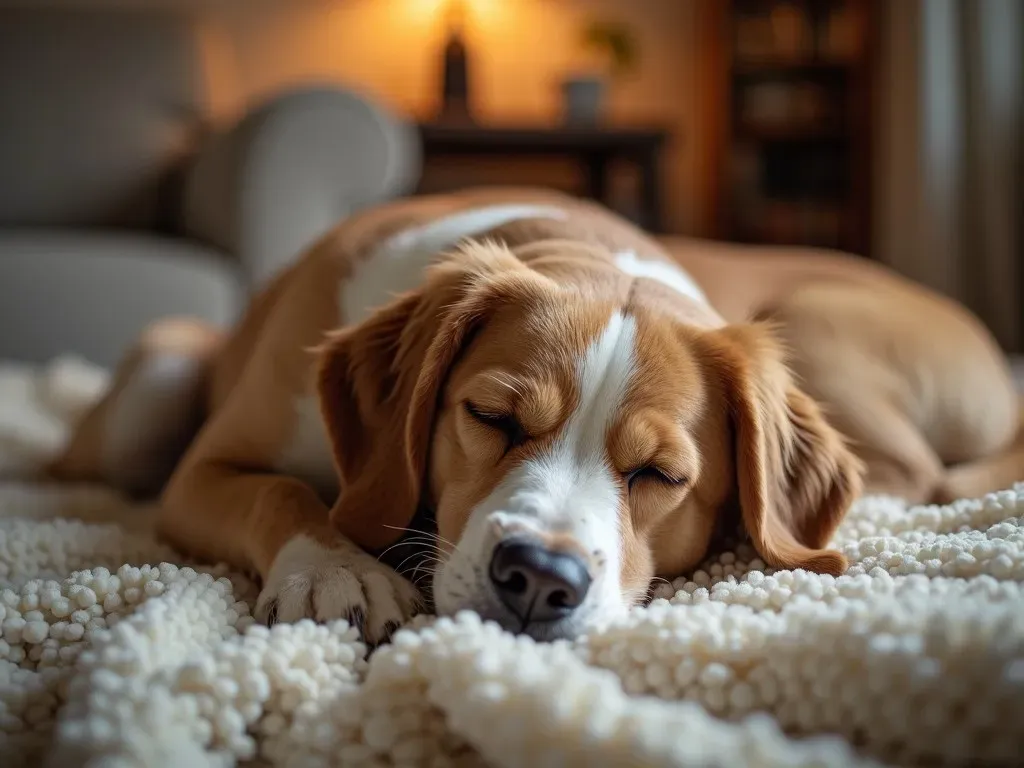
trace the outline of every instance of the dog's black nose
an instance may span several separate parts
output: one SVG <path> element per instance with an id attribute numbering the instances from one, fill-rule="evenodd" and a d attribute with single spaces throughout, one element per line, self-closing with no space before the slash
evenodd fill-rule
<path id="1" fill-rule="evenodd" d="M 575 555 L 550 550 L 530 541 L 510 540 L 498 544 L 493 553 L 489 571 L 490 578 L 501 601 L 524 623 L 552 621 L 568 615 L 583 602 L 590 585 L 590 577 L 585 563 Z"/>

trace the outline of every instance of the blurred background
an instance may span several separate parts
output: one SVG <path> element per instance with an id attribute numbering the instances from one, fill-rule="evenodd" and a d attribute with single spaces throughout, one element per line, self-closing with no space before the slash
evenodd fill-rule
<path id="1" fill-rule="evenodd" d="M 163 314 L 193 313 L 228 324 L 252 291 L 340 218 L 385 199 L 483 184 L 549 185 L 600 200 L 659 235 L 836 248 L 884 263 L 971 306 L 1010 352 L 1024 347 L 1022 100 L 1024 96 L 1024 3 L 1019 0 L 145 0 L 41 2 L 0 2 L 0 357 L 40 360 L 71 351 L 110 365 L 145 321 Z"/>

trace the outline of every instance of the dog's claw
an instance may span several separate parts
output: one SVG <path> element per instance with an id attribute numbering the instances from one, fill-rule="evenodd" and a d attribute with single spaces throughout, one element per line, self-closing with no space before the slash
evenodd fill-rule
<path id="1" fill-rule="evenodd" d="M 367 644 L 370 651 L 374 651 L 390 642 L 394 634 L 398 629 L 400 625 L 398 622 L 390 621 L 384 624 L 381 629 L 380 636 L 372 640 L 363 635 L 364 640 Z"/>
<path id="2" fill-rule="evenodd" d="M 355 627 L 358 631 L 360 636 L 365 636 L 365 621 L 366 617 L 363 608 L 355 608 L 349 613 L 348 620 L 351 626 Z"/>

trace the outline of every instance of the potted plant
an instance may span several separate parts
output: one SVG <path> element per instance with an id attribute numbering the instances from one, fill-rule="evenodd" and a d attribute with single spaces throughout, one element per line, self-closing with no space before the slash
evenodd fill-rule
<path id="1" fill-rule="evenodd" d="M 562 93 L 566 122 L 578 124 L 596 124 L 603 113 L 610 82 L 627 76 L 635 70 L 639 61 L 639 53 L 635 38 L 629 26 L 620 22 L 603 19 L 596 19 L 587 23 L 581 31 L 580 44 L 585 53 L 597 63 L 589 72 L 581 72 L 568 77 L 562 81 Z"/>

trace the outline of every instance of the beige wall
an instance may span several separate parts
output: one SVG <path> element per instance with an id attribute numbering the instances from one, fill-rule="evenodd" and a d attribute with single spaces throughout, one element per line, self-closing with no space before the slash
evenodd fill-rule
<path id="1" fill-rule="evenodd" d="M 568 72 L 585 64 L 576 42 L 585 13 L 626 14 L 638 33 L 643 55 L 641 71 L 615 88 L 611 114 L 622 121 L 663 124 L 674 132 L 666 157 L 665 180 L 669 225 L 677 231 L 698 232 L 703 213 L 699 191 L 698 48 L 700 41 L 695 17 L 697 0 L 528 0 L 469 0 L 471 10 L 474 89 L 480 118 L 493 121 L 555 120 L 559 114 L 557 81 Z M 245 105 L 291 84 L 313 79 L 346 82 L 373 94 L 389 106 L 411 116 L 429 116 L 436 103 L 442 0 L 338 0 L 334 2 L 254 0 L 244 3 L 205 6 L 212 103 L 216 113 L 229 118 Z"/>

